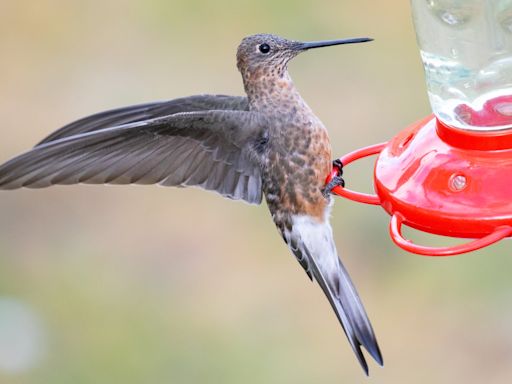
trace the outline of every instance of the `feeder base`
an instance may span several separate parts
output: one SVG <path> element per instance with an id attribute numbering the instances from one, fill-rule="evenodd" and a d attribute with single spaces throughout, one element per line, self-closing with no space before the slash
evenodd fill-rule
<path id="1" fill-rule="evenodd" d="M 407 128 L 391 140 L 381 152 L 375 166 L 375 188 L 384 209 L 391 215 L 399 213 L 407 225 L 426 232 L 454 237 L 479 238 L 494 232 L 498 227 L 512 226 L 512 148 L 505 145 L 509 133 L 499 132 L 500 141 L 486 133 L 481 134 L 457 130 L 442 125 L 433 116 L 429 117 Z M 466 140 L 456 140 L 457 137 L 471 138 Z"/>

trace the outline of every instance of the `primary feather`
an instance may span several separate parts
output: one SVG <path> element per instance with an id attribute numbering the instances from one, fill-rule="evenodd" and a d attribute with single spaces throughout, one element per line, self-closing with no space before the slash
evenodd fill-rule
<path id="1" fill-rule="evenodd" d="M 91 115 L 71 123 L 55 131 L 42 140 L 37 145 L 43 144 L 63 138 L 73 136 L 79 134 L 146 120 L 162 117 L 184 112 L 192 112 L 214 110 L 233 110 L 248 111 L 248 102 L 247 97 L 240 96 L 212 95 L 204 94 L 206 95 L 197 95 L 169 100 L 136 105 L 114 109 Z"/>
<path id="2" fill-rule="evenodd" d="M 262 198 L 260 168 L 251 155 L 251 147 L 262 133 L 262 128 L 250 122 L 256 122 L 250 111 L 219 111 L 183 112 L 167 116 L 135 122 L 109 128 L 102 128 L 73 135 L 62 134 L 9 161 L 0 167 L 0 189 L 14 189 L 22 187 L 39 188 L 59 184 L 85 183 L 90 184 L 160 184 L 166 186 L 199 186 L 208 190 L 212 190 L 232 199 L 243 199 L 250 203 L 259 204 Z M 86 125 L 90 128 L 95 119 L 88 119 Z M 243 129 L 239 129 L 240 119 L 244 120 Z M 79 131 L 81 126 L 76 124 L 73 131 Z"/>

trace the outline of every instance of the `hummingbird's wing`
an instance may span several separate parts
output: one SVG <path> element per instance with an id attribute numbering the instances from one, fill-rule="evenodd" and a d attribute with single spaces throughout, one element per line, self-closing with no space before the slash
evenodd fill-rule
<path id="1" fill-rule="evenodd" d="M 309 276 L 317 281 L 330 302 L 356 356 L 364 371 L 368 375 L 368 366 L 361 350 L 362 345 L 379 364 L 383 366 L 383 359 L 371 325 L 359 296 L 346 270 L 342 264 L 337 254 L 330 224 L 327 220 L 321 223 L 305 215 L 293 217 L 289 225 L 279 226 L 285 241 Z"/>
<path id="2" fill-rule="evenodd" d="M 39 145 L 65 137 L 126 124 L 170 115 L 183 112 L 203 111 L 214 110 L 248 110 L 248 102 L 247 97 L 243 96 L 211 95 L 195 95 L 166 101 L 162 101 L 136 105 L 105 111 L 80 119 L 65 126 L 55 131 L 41 141 L 36 145 Z"/>
<path id="3" fill-rule="evenodd" d="M 260 204 L 262 198 L 260 166 L 254 152 L 265 133 L 261 115 L 252 112 L 238 111 L 203 111 L 181 113 L 66 137 L 42 144 L 0 166 L 0 189 L 13 189 L 22 187 L 37 188 L 60 184 L 88 183 L 93 184 L 158 184 L 166 186 L 199 186 L 208 190 L 214 190 L 229 198 L 246 200 L 250 203 Z"/>

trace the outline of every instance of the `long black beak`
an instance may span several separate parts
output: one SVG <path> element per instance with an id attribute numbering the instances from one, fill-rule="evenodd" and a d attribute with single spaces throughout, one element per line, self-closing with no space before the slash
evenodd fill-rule
<path id="1" fill-rule="evenodd" d="M 352 38 L 337 40 L 331 40 L 315 42 L 309 42 L 301 43 L 297 46 L 299 50 L 308 50 L 308 49 L 324 47 L 345 44 L 359 43 L 373 41 L 373 38 L 362 37 L 364 38 Z"/>

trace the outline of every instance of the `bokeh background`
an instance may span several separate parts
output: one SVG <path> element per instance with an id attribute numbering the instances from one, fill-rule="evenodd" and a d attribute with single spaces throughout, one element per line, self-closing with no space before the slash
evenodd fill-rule
<path id="1" fill-rule="evenodd" d="M 503 383 L 512 380 L 512 294 L 510 241 L 468 255 L 445 259 L 422 258 L 400 251 L 387 239 L 388 216 L 381 210 L 338 199 L 332 217 L 337 246 L 365 302 L 385 358 L 384 370 L 371 363 L 371 379 L 365 379 L 329 306 L 317 285 L 311 284 L 278 235 L 265 208 L 230 201 L 197 189 L 169 189 L 151 186 L 70 186 L 0 193 L 0 383 L 311 383 L 326 382 L 349 383 Z M 373 43 L 320 50 L 302 55 L 292 62 L 289 69 L 302 94 L 330 130 L 335 154 L 341 155 L 356 148 L 386 140 L 408 124 L 430 112 L 408 2 L 272 0 L 164 1 L 0 0 L 0 162 L 26 150 L 51 131 L 79 117 L 114 107 L 205 92 L 237 94 L 244 92 L 235 65 L 235 48 L 244 35 L 270 31 L 293 39 L 314 40 L 368 35 L 377 39 Z M 346 172 L 346 181 L 354 188 L 370 190 L 372 159 L 351 166 Z M 407 231 L 416 242 L 446 244 L 452 241 Z"/>

